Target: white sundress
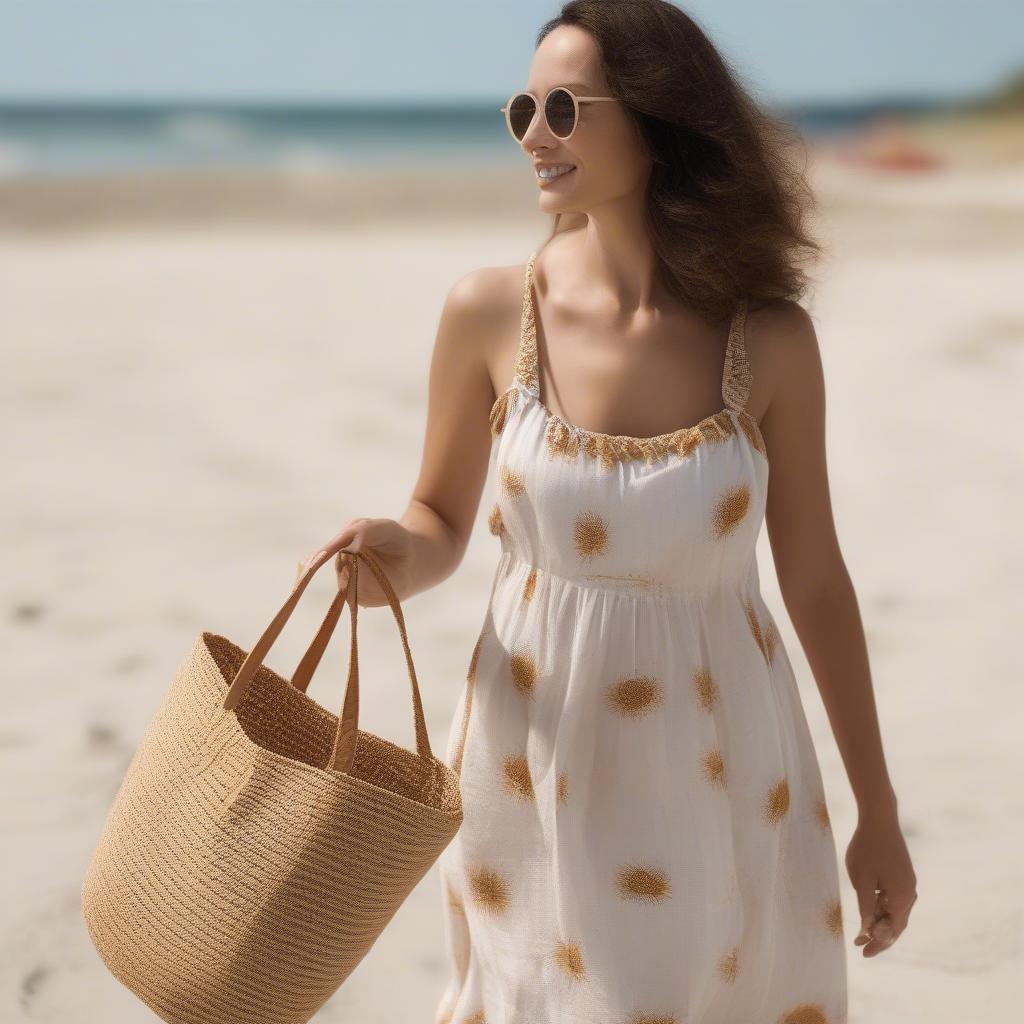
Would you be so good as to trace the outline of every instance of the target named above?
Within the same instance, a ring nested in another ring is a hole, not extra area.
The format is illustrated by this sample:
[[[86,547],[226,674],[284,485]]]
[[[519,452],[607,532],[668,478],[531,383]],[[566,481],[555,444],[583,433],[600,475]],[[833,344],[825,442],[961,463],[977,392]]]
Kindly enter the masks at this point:
[[[764,515],[769,466],[758,423],[745,409],[751,378],[744,342],[746,303],[740,304],[730,328],[722,382],[724,409],[695,425],[651,438],[608,435],[575,427],[540,402],[532,253],[526,265],[521,332],[513,382],[491,407],[492,460],[501,490],[488,522],[502,546],[488,604],[451,730],[445,761],[460,773],[464,823],[439,860],[447,954],[451,972],[432,1024],[843,1024],[847,1013],[847,981],[837,858],[820,771],[789,658],[760,591],[755,546]]]

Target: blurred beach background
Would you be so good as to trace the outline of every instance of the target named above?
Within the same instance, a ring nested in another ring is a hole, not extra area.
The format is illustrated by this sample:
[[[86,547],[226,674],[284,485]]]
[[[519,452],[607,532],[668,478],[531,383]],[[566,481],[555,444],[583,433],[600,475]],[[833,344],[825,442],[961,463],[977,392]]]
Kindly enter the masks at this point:
[[[1,690],[0,1020],[121,1024],[157,1019],[110,975],[89,942],[78,906],[82,875],[130,756],[195,636],[206,628],[251,647],[290,592],[297,563],[355,515],[400,517],[419,469],[431,348],[445,293],[460,276],[481,265],[521,263],[548,231],[527,161],[508,136],[498,107],[525,83],[535,33],[557,4],[519,3],[100,2],[0,2],[0,334],[3,342],[5,683]],[[826,371],[831,489],[841,544],[861,602],[887,756],[920,883],[910,928],[891,950],[867,960],[853,944],[859,913],[842,864],[856,811],[811,673],[781,603],[764,530],[758,544],[763,587],[795,666],[822,768],[840,857],[852,1024],[957,1024],[1010,1019],[1022,996],[1021,717],[1021,390],[1024,378],[1024,10],[1013,3],[701,3],[686,4],[758,97],[800,128],[820,206],[814,227],[829,251],[804,302],[816,325]],[[447,976],[439,880],[433,868],[317,1021],[429,1024]],[[462,566],[442,585],[404,605],[434,748],[444,750],[499,551],[482,514]],[[386,608],[361,614],[362,727],[412,746],[408,684],[395,625]],[[267,662],[287,674],[313,636],[335,586],[329,567],[314,580]],[[309,692],[332,710],[340,704],[348,653],[342,627]]]

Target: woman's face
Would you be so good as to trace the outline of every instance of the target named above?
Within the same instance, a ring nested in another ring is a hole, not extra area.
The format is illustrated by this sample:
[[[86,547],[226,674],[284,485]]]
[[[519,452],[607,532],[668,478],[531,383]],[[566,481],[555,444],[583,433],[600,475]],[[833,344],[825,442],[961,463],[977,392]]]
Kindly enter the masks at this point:
[[[579,121],[570,139],[562,140],[551,133],[543,116],[537,115],[520,143],[534,167],[534,175],[539,191],[539,208],[546,213],[586,213],[644,188],[651,164],[633,120],[621,102],[580,103]],[[561,25],[550,32],[536,49],[526,87],[542,103],[549,89],[564,85],[580,96],[611,96],[601,65],[599,52],[592,35],[577,26]],[[536,173],[540,167],[572,166],[571,172],[545,180]]]

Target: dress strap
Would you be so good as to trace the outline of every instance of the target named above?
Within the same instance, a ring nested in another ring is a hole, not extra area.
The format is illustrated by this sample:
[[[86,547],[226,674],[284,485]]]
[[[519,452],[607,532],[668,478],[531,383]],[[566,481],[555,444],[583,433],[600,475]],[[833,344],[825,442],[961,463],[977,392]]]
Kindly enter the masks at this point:
[[[532,394],[539,397],[539,385],[536,332],[536,312],[533,294],[533,277],[537,251],[533,251],[527,261],[524,279],[521,320],[520,337],[515,359],[515,378]]]
[[[726,408],[738,412],[744,412],[752,383],[752,376],[745,343],[745,330],[747,310],[747,301],[744,296],[740,301],[731,321],[722,380],[722,395]]]
[[[752,375],[745,345],[745,330],[747,310],[747,299],[742,297],[731,320],[722,381],[722,395],[726,408],[739,412],[744,412],[752,383]],[[533,280],[537,251],[533,251],[527,261],[524,275],[520,335],[515,360],[515,378],[529,391],[539,398],[539,383],[536,328],[536,311],[533,292]]]

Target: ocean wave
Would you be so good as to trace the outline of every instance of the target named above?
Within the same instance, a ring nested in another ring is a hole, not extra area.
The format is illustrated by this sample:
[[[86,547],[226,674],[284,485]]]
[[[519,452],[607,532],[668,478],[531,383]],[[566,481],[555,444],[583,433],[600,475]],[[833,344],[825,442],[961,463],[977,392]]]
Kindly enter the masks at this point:
[[[19,146],[4,142],[0,142],[0,176],[16,176],[30,169],[33,164],[31,150],[26,146]]]
[[[168,140],[191,145],[206,146],[222,146],[228,144],[237,144],[248,140],[251,134],[242,120],[222,114],[195,112],[183,112],[169,115],[162,118],[158,126],[158,132]]]

